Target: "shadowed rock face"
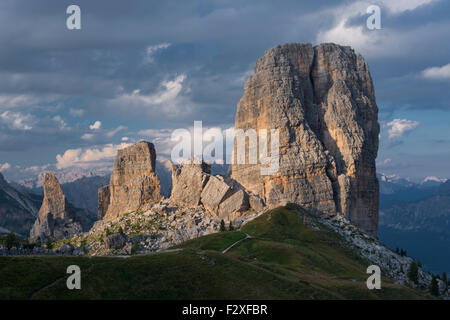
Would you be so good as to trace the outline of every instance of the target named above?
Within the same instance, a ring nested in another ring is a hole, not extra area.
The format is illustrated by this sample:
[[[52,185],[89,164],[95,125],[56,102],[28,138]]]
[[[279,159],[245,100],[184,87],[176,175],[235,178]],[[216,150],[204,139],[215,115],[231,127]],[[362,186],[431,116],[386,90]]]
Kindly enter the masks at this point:
[[[59,240],[72,237],[75,235],[85,232],[91,227],[94,220],[93,216],[88,210],[77,209],[70,204],[64,194],[60,185],[53,172],[47,172],[44,177],[44,198],[36,220],[30,232],[30,239],[34,241],[38,239],[44,240],[48,238],[55,240]]]
[[[15,188],[6,181],[0,171],[0,233],[4,232],[8,232],[12,229],[17,233],[24,235],[28,233],[37,217],[38,211],[42,201],[42,197],[30,193],[25,190],[20,190]]]
[[[108,209],[110,201],[110,186],[108,185],[98,189],[98,216],[97,214],[98,220],[99,220],[103,219]]]
[[[155,172],[156,151],[153,144],[148,142],[143,141],[126,148],[119,150],[114,162],[113,173],[111,177],[109,189],[104,189],[99,200],[99,216],[104,215],[103,219],[111,219],[124,214],[138,210],[144,204],[150,202],[155,202],[161,200],[161,189],[159,179]]]
[[[375,159],[377,155],[379,130],[378,113],[373,86],[368,66],[360,55],[356,55],[351,48],[332,44],[322,44],[314,47],[310,44],[288,44],[270,49],[257,61],[254,72],[245,85],[245,93],[238,105],[235,122],[236,129],[279,129],[280,147],[280,161],[278,174],[263,177],[260,173],[261,165],[232,165],[232,177],[247,189],[261,196],[268,206],[274,206],[288,202],[293,202],[318,212],[329,214],[341,213],[357,226],[371,235],[376,235],[378,222],[378,183],[375,171]]]

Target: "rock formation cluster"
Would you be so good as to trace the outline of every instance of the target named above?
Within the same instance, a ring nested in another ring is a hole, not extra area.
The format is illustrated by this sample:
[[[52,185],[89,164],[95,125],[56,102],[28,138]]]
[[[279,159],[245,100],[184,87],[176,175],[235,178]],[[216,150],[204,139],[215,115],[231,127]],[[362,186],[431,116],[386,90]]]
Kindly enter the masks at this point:
[[[374,236],[377,234],[379,195],[375,164],[378,148],[379,123],[377,119],[378,113],[373,86],[367,63],[349,47],[332,44],[322,44],[314,47],[310,44],[287,44],[269,49],[257,62],[253,74],[246,83],[244,95],[238,105],[235,121],[235,128],[244,130],[279,129],[279,170],[275,175],[263,176],[259,173],[263,164],[233,164],[231,177],[248,190],[261,197],[269,207],[289,202],[296,203],[313,211],[333,215],[339,212],[361,229]]]
[[[200,164],[194,164],[174,165],[172,169],[172,191],[170,199],[174,204],[183,207],[192,207],[203,206],[208,214],[219,220],[232,220],[252,208],[256,211],[262,211],[264,207],[263,203],[257,196],[252,196],[252,202],[248,201],[250,197],[244,188],[228,177],[217,175],[212,175],[210,166],[204,162]]]
[[[143,141],[119,150],[115,159],[110,183],[98,190],[98,219],[103,225],[162,202],[178,211],[199,210],[209,219],[231,221],[243,216],[263,211],[267,207],[273,207],[292,202],[316,212],[334,215],[339,213],[370,235],[376,235],[378,220],[378,183],[375,173],[375,159],[377,154],[379,128],[373,84],[366,62],[350,48],[332,44],[322,44],[314,47],[309,44],[287,44],[270,49],[257,61],[254,72],[245,85],[245,93],[238,105],[235,122],[236,129],[248,130],[275,129],[279,130],[279,170],[273,175],[261,175],[261,168],[267,164],[233,164],[230,176],[212,175],[210,165],[204,163],[177,165],[172,166],[172,188],[170,198],[163,201],[160,181],[156,172],[156,152],[153,144]],[[67,238],[85,231],[88,224],[67,200],[55,176],[48,172],[44,178],[44,200],[37,219],[30,235],[32,239],[51,237],[55,239]],[[248,143],[247,149],[259,147]]]

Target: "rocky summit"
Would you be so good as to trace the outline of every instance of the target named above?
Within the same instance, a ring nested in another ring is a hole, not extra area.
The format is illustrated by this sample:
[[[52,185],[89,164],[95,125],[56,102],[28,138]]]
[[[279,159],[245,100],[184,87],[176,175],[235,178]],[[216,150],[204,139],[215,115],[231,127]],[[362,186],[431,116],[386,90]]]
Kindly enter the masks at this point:
[[[349,47],[326,43],[314,47],[310,44],[287,44],[270,49],[257,61],[254,72],[245,85],[245,93],[238,105],[235,121],[236,129],[279,130],[279,169],[276,174],[262,177],[260,170],[263,164],[232,164],[232,177],[245,188],[258,195],[271,207],[290,202],[296,203],[313,211],[333,215],[339,213],[346,217],[354,224],[371,235],[377,236],[379,193],[375,167],[378,146],[379,124],[373,84],[367,63]]]
[[[52,171],[44,174],[44,198],[36,220],[30,232],[30,238],[33,242],[38,239],[44,240],[48,238],[55,240],[59,240],[72,237],[75,235],[88,231],[92,226],[94,219],[93,215],[87,210],[76,209],[73,205],[69,203],[63,192],[60,184]]]
[[[110,180],[110,185],[99,190],[99,205],[98,209],[99,217],[108,220],[137,210],[143,205],[150,202],[158,202],[161,198],[161,188],[159,179],[155,171],[156,152],[153,144],[145,141],[140,142],[120,150],[119,150],[114,162],[113,173]]]

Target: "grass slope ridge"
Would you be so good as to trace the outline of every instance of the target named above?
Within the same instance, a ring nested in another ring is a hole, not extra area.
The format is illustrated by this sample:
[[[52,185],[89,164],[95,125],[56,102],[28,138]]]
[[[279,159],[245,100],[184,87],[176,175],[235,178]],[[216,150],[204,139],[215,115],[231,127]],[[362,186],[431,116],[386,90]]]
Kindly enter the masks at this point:
[[[265,213],[247,224],[239,231],[217,233],[191,240],[176,247],[176,251],[122,258],[92,257],[53,257],[45,256],[0,258],[0,299],[219,299],[423,299],[431,297],[421,291],[397,284],[383,276],[381,290],[368,290],[366,286],[366,268],[370,263],[360,258],[344,245],[344,239],[332,230],[314,223],[314,217],[297,208],[280,207]],[[82,271],[82,290],[68,290],[66,286],[66,267],[72,264],[79,265]],[[241,241],[223,255],[222,251],[237,241]]]

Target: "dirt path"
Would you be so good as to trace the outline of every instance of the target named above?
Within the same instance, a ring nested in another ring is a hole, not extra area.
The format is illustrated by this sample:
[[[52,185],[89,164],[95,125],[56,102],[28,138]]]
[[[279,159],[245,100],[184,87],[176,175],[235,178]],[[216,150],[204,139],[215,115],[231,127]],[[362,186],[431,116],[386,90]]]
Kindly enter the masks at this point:
[[[223,249],[222,254],[225,254],[227,252],[233,247],[239,243],[247,239],[251,239],[252,237],[246,233],[245,232],[246,237],[242,239],[237,241],[228,247],[224,250]]]
[[[103,256],[101,257],[112,258],[120,258],[125,259],[133,257],[141,256],[145,256],[159,254],[175,252],[178,252],[183,250],[183,248],[179,248],[177,249],[168,249],[160,251],[144,253],[140,254],[130,255],[123,255],[107,256]]]

